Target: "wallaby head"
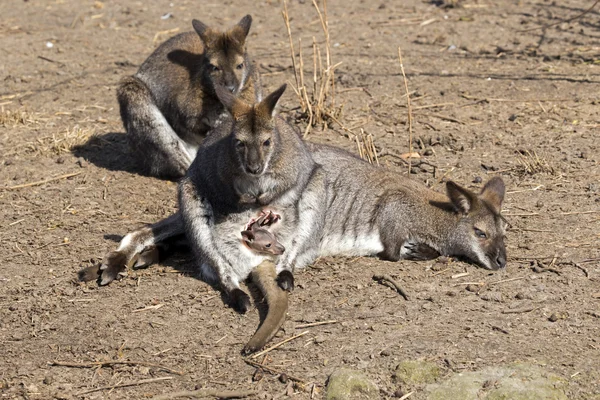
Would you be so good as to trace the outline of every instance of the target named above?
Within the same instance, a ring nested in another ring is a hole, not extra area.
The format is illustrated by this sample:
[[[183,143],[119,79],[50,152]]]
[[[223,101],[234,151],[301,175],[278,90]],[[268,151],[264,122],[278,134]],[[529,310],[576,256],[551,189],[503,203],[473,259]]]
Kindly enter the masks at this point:
[[[450,236],[450,247],[455,255],[462,255],[476,262],[486,269],[495,270],[506,267],[506,252],[504,243],[506,223],[501,214],[501,206],[504,198],[505,186],[500,177],[495,177],[486,183],[479,194],[470,191],[452,182],[447,182],[447,193],[452,205],[459,216],[458,224]]]
[[[223,87],[216,87],[216,93],[220,101],[233,117],[231,145],[235,153],[235,158],[242,172],[248,175],[257,177],[263,174],[267,169],[270,161],[279,148],[280,136],[274,121],[276,104],[286,89],[285,84],[267,96],[259,103],[252,105],[248,104],[236,97]]]
[[[245,46],[245,41],[250,29],[252,18],[249,14],[241,19],[237,25],[225,32],[221,32],[217,30],[210,28],[199,20],[193,20],[192,25],[205,46],[205,56],[208,62],[206,66],[205,74],[209,77],[208,81],[213,82],[215,86],[220,85],[225,87],[232,93],[237,94],[243,87],[248,76],[251,67],[248,61]]]
[[[280,255],[284,253],[285,247],[279,243],[274,234],[264,228],[256,228],[252,230],[246,230],[241,232],[243,240],[251,249],[263,254]]]

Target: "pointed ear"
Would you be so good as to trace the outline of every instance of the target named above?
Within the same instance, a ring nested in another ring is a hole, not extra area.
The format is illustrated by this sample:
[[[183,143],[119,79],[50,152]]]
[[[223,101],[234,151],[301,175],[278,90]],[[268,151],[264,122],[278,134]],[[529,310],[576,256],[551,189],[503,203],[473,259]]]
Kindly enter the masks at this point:
[[[246,230],[244,231],[241,232],[241,233],[243,240],[249,243],[251,243],[254,241],[255,237],[253,232]]]
[[[239,99],[228,89],[222,85],[215,85],[215,93],[220,101],[228,112],[237,120],[243,115],[249,112],[250,108],[248,105]]]
[[[194,19],[192,22],[192,25],[194,29],[206,46],[207,42],[209,29],[207,25],[202,22],[198,20]]]
[[[230,34],[235,40],[241,44],[244,44],[252,23],[252,18],[250,15],[246,15],[230,30]]]
[[[267,119],[271,119],[274,115],[275,108],[280,98],[286,90],[287,85],[284,84],[276,90],[270,94],[257,105],[257,111],[259,115],[263,118]]]
[[[451,181],[448,181],[446,184],[447,194],[451,202],[457,211],[463,214],[468,214],[471,210],[473,206],[475,199],[475,194]]]
[[[505,192],[505,185],[503,181],[500,177],[492,177],[484,186],[480,194],[480,198],[484,200],[491,206],[495,209],[496,212],[500,213],[502,204],[504,198]]]

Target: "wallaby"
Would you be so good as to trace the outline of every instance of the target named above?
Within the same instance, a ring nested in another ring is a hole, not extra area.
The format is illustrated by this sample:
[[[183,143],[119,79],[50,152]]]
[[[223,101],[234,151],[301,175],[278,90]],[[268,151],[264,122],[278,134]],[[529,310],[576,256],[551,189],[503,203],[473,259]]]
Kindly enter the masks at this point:
[[[285,248],[277,239],[274,233],[265,228],[266,226],[270,226],[279,220],[280,216],[270,211],[266,212],[265,210],[257,220],[253,219],[249,222],[241,233],[243,242],[253,251],[267,255],[280,255],[284,253]]]
[[[217,125],[222,117],[223,107],[215,93],[215,86],[220,85],[249,102],[261,100],[260,77],[257,70],[247,54],[245,43],[252,21],[251,15],[247,15],[232,28],[225,32],[210,28],[198,20],[192,22],[195,32],[186,32],[173,37],[158,47],[146,60],[135,75],[123,79],[117,91],[121,116],[132,150],[148,174],[162,178],[177,179],[183,176],[195,157],[198,147],[209,131]]]
[[[251,105],[219,87],[216,93],[232,117],[212,132],[200,148],[196,159],[179,185],[179,202],[187,237],[201,263],[201,269],[206,278],[218,281],[229,296],[232,307],[245,313],[250,304],[248,295],[239,288],[239,283],[247,277],[253,269],[268,257],[254,252],[241,243],[236,228],[252,217],[265,205],[281,216],[284,222],[277,227],[277,237],[286,250],[277,260],[278,281],[284,290],[293,287],[292,269],[316,258],[323,220],[323,207],[326,197],[323,171],[312,159],[310,153],[296,131],[286,122],[274,114],[274,109],[286,86],[284,85],[257,104]]]
[[[494,177],[487,182],[478,195],[452,182],[446,182],[447,197],[419,183],[383,167],[374,166],[343,150],[330,146],[309,144],[315,161],[323,166],[326,172],[329,193],[324,230],[319,255],[377,255],[386,260],[413,259],[430,259],[439,255],[464,257],[488,269],[500,269],[506,266],[506,254],[504,242],[506,223],[500,212],[505,190],[501,177]]]

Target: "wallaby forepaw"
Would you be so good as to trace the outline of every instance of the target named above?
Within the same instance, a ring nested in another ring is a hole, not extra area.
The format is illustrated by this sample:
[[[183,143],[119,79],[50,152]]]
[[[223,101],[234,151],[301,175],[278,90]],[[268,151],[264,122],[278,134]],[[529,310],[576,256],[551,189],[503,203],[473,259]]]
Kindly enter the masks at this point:
[[[99,278],[100,274],[100,269],[99,265],[94,265],[81,269],[78,273],[78,280],[81,282],[87,282],[91,281],[96,280]]]
[[[127,267],[127,259],[126,255],[121,252],[113,251],[106,255],[100,268],[102,272],[101,278],[100,285],[106,285],[116,279],[119,275],[121,273],[125,271]]]
[[[134,269],[145,268],[151,265],[155,264],[159,262],[159,258],[160,256],[158,247],[154,246],[150,246],[141,253],[139,255],[133,266]]]
[[[280,288],[286,291],[291,292],[294,288],[294,279],[293,274],[289,271],[285,270],[281,272],[280,272],[277,277],[277,282]]]
[[[231,307],[235,310],[240,313],[246,313],[250,309],[251,305],[250,297],[242,289],[236,288],[229,293],[229,300]]]

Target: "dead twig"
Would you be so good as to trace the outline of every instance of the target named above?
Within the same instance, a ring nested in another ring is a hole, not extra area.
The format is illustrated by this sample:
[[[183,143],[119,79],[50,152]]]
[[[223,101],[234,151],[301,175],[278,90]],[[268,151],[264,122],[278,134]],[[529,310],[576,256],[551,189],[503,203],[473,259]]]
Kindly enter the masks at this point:
[[[257,362],[249,359],[250,358],[245,358],[242,360],[248,364],[256,368],[259,368],[274,375],[280,375],[284,374],[284,372]],[[299,378],[294,376],[287,373],[285,373],[288,379],[302,384],[306,384],[307,382]]]
[[[112,390],[118,388],[126,387],[143,385],[144,384],[173,379],[172,377],[161,377],[157,378],[154,378],[137,381],[107,386],[100,387],[81,392],[75,394],[75,396],[82,396],[82,395],[105,390]]]
[[[398,283],[388,275],[381,275],[375,274],[374,276],[373,274],[373,279],[381,283],[385,283],[386,282],[390,284],[400,295],[404,297],[404,299],[408,301],[410,300],[408,295]]]
[[[48,362],[50,366],[61,366],[75,368],[90,368],[105,367],[117,365],[128,365],[137,366],[135,365],[144,366],[158,368],[166,372],[173,373],[179,375],[184,375],[184,372],[183,372],[158,364],[141,361],[103,361],[84,363],[77,363],[57,361]]]
[[[532,31],[540,29],[545,29],[559,25],[565,23],[571,22],[582,17],[593,10],[600,1],[600,0],[597,0],[592,4],[593,5],[581,13],[571,18],[564,20],[559,21],[551,24],[541,26],[517,31],[517,33],[529,32]]]
[[[12,186],[4,187],[0,187],[0,190],[14,190],[29,187],[41,185],[50,182],[73,177],[79,175],[83,173],[83,171],[78,172],[66,174],[55,177],[29,183]]]
[[[408,86],[407,80],[404,69],[403,64],[401,52],[401,48],[398,46],[398,56],[402,75],[404,84],[407,102],[407,106],[408,118],[407,122],[409,135],[409,154],[413,153],[412,152],[412,144],[413,130],[412,132],[413,120],[412,111]],[[409,177],[411,172],[412,164],[409,159],[408,165],[408,169]]]
[[[585,275],[585,276],[589,278],[589,271],[584,267],[578,263],[573,261],[563,261],[558,263],[560,265],[571,265],[581,270]]]
[[[300,329],[305,328],[319,326],[323,325],[339,323],[338,322],[337,320],[327,320],[329,321],[325,321],[310,323],[306,324],[298,325],[295,326],[296,329]]]
[[[209,397],[213,397],[221,399],[233,399],[244,398],[257,395],[259,393],[254,390],[246,390],[228,391],[224,391],[216,389],[198,389],[200,390],[187,391],[183,391],[164,394],[152,397],[151,400],[167,400],[179,398],[184,397],[195,397],[200,398]]]
[[[310,332],[311,331],[305,331],[301,333],[284,340],[266,349],[251,356],[254,359],[275,349],[290,341],[294,340]]]
[[[526,313],[537,310],[540,307],[531,307],[527,308],[514,310],[504,310],[503,309],[502,314],[513,314]]]

